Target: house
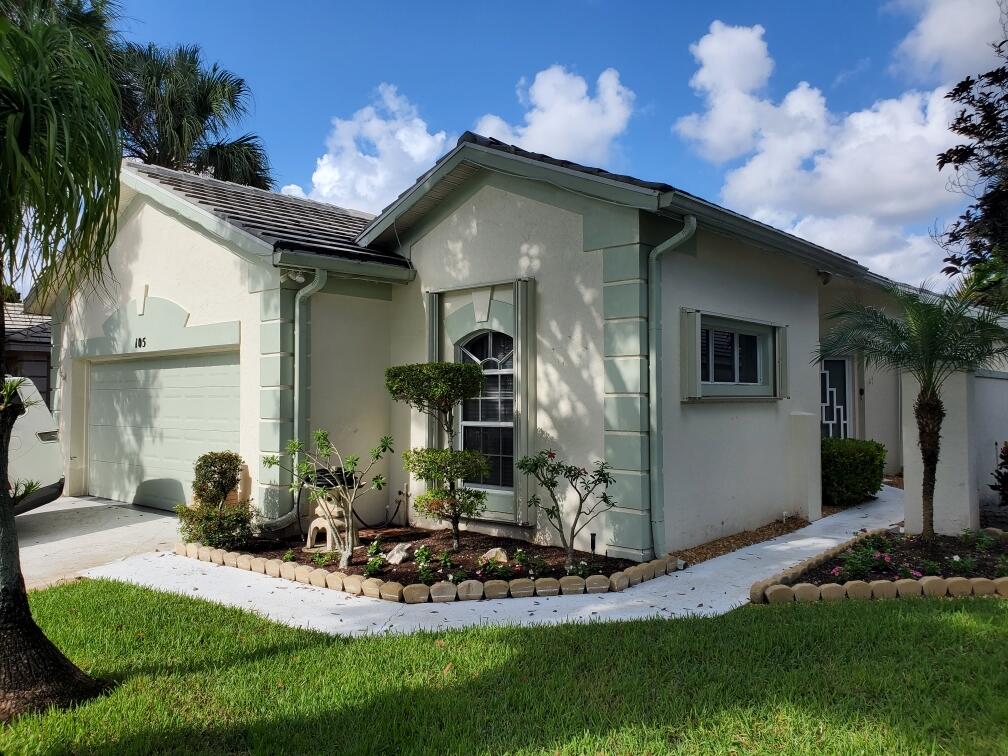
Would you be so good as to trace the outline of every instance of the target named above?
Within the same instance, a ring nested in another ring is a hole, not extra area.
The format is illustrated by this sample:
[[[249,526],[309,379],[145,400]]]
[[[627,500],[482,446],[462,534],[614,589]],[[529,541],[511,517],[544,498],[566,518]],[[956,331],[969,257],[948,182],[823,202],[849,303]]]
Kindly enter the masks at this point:
[[[536,536],[536,512],[527,506],[528,483],[515,474],[514,460],[545,445],[585,466],[602,457],[614,466],[616,506],[584,533],[579,546],[637,560],[764,524],[786,513],[820,517],[819,435],[872,437],[887,445],[889,471],[902,468],[905,443],[899,377],[869,372],[849,359],[812,364],[825,313],[843,298],[882,299],[886,281],[850,259],[665,184],[640,180],[532,153],[470,133],[378,216],[131,162],[123,163],[119,231],[109,257],[116,285],[112,301],[64,297],[33,305],[54,317],[53,401],[67,455],[67,491],[168,508],[190,497],[192,459],[208,449],[236,449],[249,464],[247,490],[273,528],[294,523],[286,478],[259,461],[315,428],[326,428],[344,453],[365,453],[384,433],[394,436],[396,450],[442,442],[425,418],[390,400],[382,376],[389,365],[438,359],[479,362],[489,378],[486,394],[462,413],[460,443],[490,455],[488,510],[467,526],[528,538]],[[392,484],[386,493],[370,495],[365,515],[375,516],[399,490],[420,491],[394,457],[383,467]]]
[[[5,325],[5,344],[8,374],[31,379],[45,402],[50,403],[49,383],[50,379],[50,361],[52,348],[50,318],[44,315],[25,313],[22,303],[4,303]]]

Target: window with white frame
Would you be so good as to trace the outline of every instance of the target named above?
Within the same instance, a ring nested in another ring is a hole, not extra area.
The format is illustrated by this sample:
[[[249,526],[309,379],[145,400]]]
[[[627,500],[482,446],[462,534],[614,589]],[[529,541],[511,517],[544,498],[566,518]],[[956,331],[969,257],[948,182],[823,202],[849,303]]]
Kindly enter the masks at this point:
[[[458,361],[475,363],[482,368],[486,383],[483,393],[479,397],[465,401],[462,406],[460,442],[461,449],[480,451],[488,457],[490,472],[485,480],[463,481],[471,485],[490,488],[509,489],[513,488],[514,452],[514,343],[511,336],[497,331],[484,331],[470,336],[458,345]]]

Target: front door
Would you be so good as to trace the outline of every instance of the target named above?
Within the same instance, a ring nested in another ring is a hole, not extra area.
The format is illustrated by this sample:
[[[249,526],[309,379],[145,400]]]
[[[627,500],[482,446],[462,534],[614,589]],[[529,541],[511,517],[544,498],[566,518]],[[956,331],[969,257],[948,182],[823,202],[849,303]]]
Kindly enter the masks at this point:
[[[820,377],[821,383],[821,432],[823,437],[844,438],[851,436],[850,411],[850,362],[846,359],[827,359],[822,361]]]

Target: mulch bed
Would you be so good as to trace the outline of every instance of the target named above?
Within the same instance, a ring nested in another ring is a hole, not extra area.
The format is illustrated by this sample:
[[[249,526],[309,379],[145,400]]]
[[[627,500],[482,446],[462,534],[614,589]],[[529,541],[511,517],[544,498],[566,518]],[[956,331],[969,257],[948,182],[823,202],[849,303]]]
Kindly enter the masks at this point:
[[[919,537],[890,532],[886,534],[868,537],[843,553],[795,579],[795,583],[804,582],[820,585],[856,580],[893,580],[901,578],[917,578],[929,575],[997,578],[1008,574],[1008,543],[986,535],[938,536],[928,543]]]
[[[411,560],[398,565],[386,564],[378,577],[386,581],[396,581],[404,585],[455,578],[454,582],[469,578],[484,580],[496,578],[506,579],[522,577],[562,577],[566,575],[564,549],[557,547],[540,545],[520,540],[467,531],[462,531],[459,550],[451,552],[451,529],[430,530],[412,527],[359,530],[360,546],[355,549],[350,565],[341,571],[347,574],[364,574],[364,567],[368,560],[368,547],[376,537],[380,538],[380,549],[385,555],[398,543],[409,542],[416,548],[427,545],[434,556],[434,580],[422,580],[416,562]],[[316,554],[303,551],[304,540],[295,538],[254,542],[244,551],[269,559],[283,559],[287,554],[298,564],[320,566],[314,559]],[[633,566],[635,562],[576,551],[576,559],[585,561],[584,574],[610,574]],[[499,547],[504,549],[510,561],[495,574],[487,574],[480,568],[479,560],[488,550]],[[519,565],[515,560],[516,551],[523,550],[527,558],[526,565]],[[452,562],[451,568],[443,567],[437,560],[446,553]],[[331,572],[338,571],[338,559],[321,566]]]

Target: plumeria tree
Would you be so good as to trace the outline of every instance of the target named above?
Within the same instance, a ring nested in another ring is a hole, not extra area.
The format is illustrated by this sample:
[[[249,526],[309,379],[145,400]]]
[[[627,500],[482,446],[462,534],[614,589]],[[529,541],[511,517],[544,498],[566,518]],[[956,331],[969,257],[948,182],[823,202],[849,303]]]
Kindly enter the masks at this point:
[[[616,505],[615,501],[608,493],[608,489],[614,482],[610,465],[603,461],[597,461],[591,470],[565,462],[552,450],[541,450],[536,455],[522,457],[517,464],[519,472],[534,479],[548,494],[548,501],[544,501],[536,492],[528,498],[529,505],[539,509],[559,535],[566,554],[565,568],[570,572],[574,566],[574,546],[576,537],[596,518]],[[562,486],[564,481],[577,498],[577,505],[566,505],[567,496]]]

